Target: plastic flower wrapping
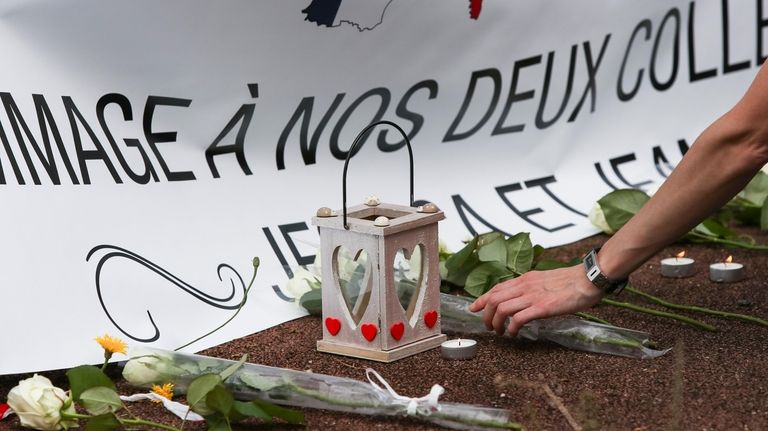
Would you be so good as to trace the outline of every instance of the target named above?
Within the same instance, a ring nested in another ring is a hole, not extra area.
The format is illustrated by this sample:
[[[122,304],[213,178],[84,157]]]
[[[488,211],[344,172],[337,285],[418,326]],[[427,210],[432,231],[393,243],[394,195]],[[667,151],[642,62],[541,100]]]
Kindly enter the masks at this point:
[[[366,370],[367,382],[346,378],[221,359],[198,355],[145,348],[143,352],[139,351],[124,365],[123,376],[130,384],[149,388],[152,384],[172,382],[176,391],[185,392],[191,381],[204,374],[220,374],[229,369],[224,384],[240,400],[261,400],[289,406],[313,408],[368,415],[411,416],[453,429],[470,430],[521,429],[520,424],[510,421],[511,414],[510,410],[439,401],[443,388],[435,384],[429,394],[422,397],[411,398],[397,394],[380,375],[371,369]]]
[[[651,337],[645,332],[592,322],[577,318],[565,318],[561,319],[541,319],[530,322],[522,327],[517,336],[530,340],[550,341],[571,349],[643,359],[655,358],[666,353],[671,349],[655,350],[649,347]],[[470,299],[453,295],[441,294],[442,327],[445,331],[468,334],[477,334],[488,333],[480,314],[469,311]]]

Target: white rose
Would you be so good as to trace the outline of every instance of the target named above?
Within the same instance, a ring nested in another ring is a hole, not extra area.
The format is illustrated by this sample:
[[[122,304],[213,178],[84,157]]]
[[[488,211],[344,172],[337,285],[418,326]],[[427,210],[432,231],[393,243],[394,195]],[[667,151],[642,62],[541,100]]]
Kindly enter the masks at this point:
[[[23,380],[9,392],[7,403],[19,417],[22,426],[40,430],[59,430],[78,425],[76,421],[62,419],[61,413],[76,414],[71,397],[63,390],[54,386],[48,378],[36,374],[32,377]]]
[[[596,227],[600,229],[607,234],[612,234],[616,232],[608,225],[602,209],[597,201],[588,214],[588,218],[591,223]]]
[[[314,289],[319,288],[320,284],[320,279],[303,267],[299,267],[294,270],[294,277],[288,280],[284,288],[295,298],[298,299],[306,293]]]
[[[180,374],[184,371],[175,366],[171,357],[155,353],[144,355],[138,355],[129,360],[124,366],[122,374],[125,379],[130,383],[137,386],[146,386],[153,384],[166,383],[175,379]]]
[[[438,253],[441,254],[450,254],[452,253],[445,242],[441,239],[439,239],[438,244]]]

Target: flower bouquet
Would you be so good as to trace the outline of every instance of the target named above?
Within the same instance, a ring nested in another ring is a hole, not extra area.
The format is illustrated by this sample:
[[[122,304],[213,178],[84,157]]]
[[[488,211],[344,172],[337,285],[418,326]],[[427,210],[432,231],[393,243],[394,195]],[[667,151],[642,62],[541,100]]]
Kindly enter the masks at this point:
[[[273,367],[196,355],[147,348],[143,353],[136,355],[125,364],[122,375],[128,382],[137,386],[146,387],[154,383],[172,382],[177,390],[193,392],[191,386],[205,375],[225,376],[222,383],[239,400],[260,400],[272,403],[292,406],[314,408],[369,415],[412,416],[449,428],[467,430],[521,429],[520,424],[510,421],[510,410],[438,401],[444,389],[435,384],[428,395],[416,399],[397,394],[381,376],[372,369],[366,371],[368,382],[333,376]]]

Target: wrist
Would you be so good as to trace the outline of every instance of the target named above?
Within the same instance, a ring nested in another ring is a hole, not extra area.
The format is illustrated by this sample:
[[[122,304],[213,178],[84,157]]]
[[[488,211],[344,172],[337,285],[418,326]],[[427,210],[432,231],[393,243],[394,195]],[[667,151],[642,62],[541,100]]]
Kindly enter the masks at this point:
[[[584,269],[586,273],[586,277],[588,281],[605,294],[618,293],[625,287],[628,281],[627,277],[621,278],[612,278],[604,271],[598,259],[598,253],[600,248],[592,250],[585,255],[583,259]]]

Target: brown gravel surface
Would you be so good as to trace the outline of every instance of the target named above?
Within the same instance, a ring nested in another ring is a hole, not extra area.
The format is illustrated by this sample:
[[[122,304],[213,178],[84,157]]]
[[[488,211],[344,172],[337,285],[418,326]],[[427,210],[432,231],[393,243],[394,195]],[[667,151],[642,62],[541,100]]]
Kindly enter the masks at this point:
[[[246,352],[251,362],[365,380],[365,368],[374,367],[400,394],[423,397],[436,382],[447,389],[440,400],[506,408],[512,411],[512,418],[531,430],[768,430],[768,328],[744,322],[685,313],[718,327],[718,333],[708,333],[673,321],[607,306],[598,306],[590,312],[619,326],[647,331],[661,347],[673,347],[673,351],[657,359],[640,360],[567,350],[554,344],[521,341],[489,335],[478,337],[479,349],[475,359],[468,361],[443,361],[437,349],[389,364],[318,353],[314,344],[321,336],[320,318],[306,317],[200,352],[209,355],[236,360]],[[767,254],[714,246],[676,244],[665,249],[631,276],[633,286],[671,301],[754,315],[768,320]],[[371,417],[306,409],[306,430],[431,430],[440,428],[415,419]],[[722,260],[728,253],[747,266],[748,279],[734,284],[717,284],[708,280],[708,263]],[[698,263],[695,276],[685,279],[668,279],[660,277],[658,259],[672,255],[683,248]],[[547,251],[547,257],[566,261],[605,241],[606,237],[600,235]],[[131,403],[131,411],[137,416],[179,426],[179,421],[152,402]],[[241,430],[297,430],[305,427],[251,422],[235,427]],[[0,376],[0,401],[4,399],[10,388],[27,375]],[[61,387],[67,388],[65,375],[61,371],[43,373]],[[659,308],[629,293],[622,293],[617,299]],[[20,428],[15,416],[0,422],[0,431]],[[768,243],[768,235],[746,230],[761,243]],[[117,388],[124,394],[136,392],[122,381]],[[185,429],[204,429],[200,424],[186,424]]]

